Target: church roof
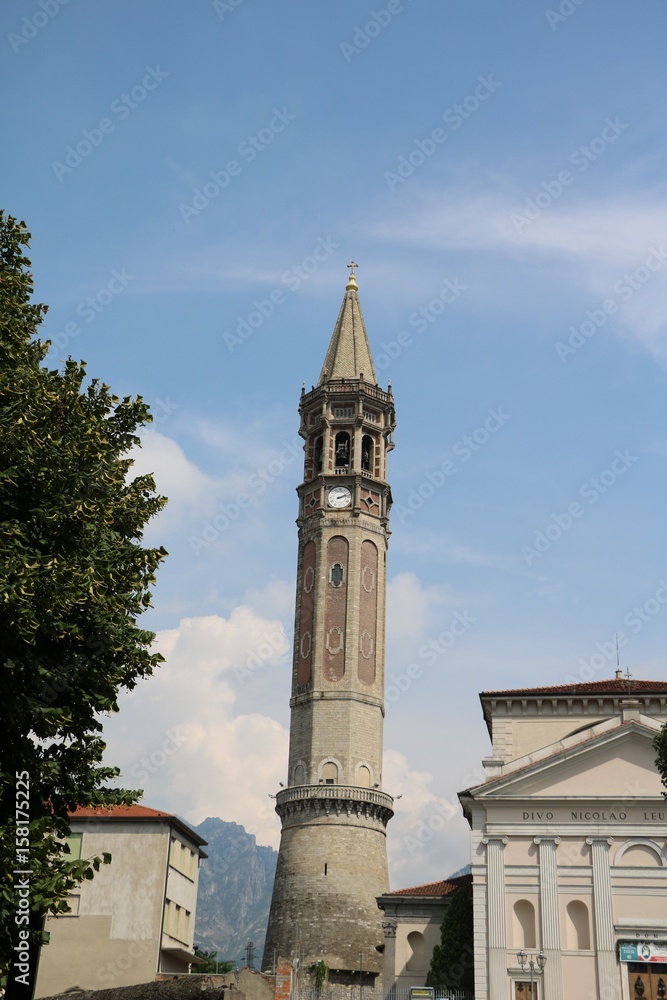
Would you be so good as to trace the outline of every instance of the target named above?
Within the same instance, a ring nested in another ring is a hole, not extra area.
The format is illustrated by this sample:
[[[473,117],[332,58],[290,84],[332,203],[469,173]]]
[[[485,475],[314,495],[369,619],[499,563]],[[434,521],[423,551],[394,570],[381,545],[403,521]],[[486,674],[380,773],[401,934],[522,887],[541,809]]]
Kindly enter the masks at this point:
[[[328,349],[318,384],[321,385],[328,381],[336,379],[358,379],[363,375],[365,381],[375,385],[377,381],[369,344],[358,296],[358,286],[352,273],[347,284],[345,294]]]
[[[480,699],[491,697],[538,696],[615,694],[623,695],[627,697],[636,694],[667,694],[667,681],[657,681],[628,679],[624,677],[591,682],[584,682],[566,685],[494,691],[485,691],[480,693]]]
[[[395,891],[385,894],[389,896],[444,896],[451,895],[456,889],[470,887],[472,882],[472,875],[468,873],[458,876],[454,876],[447,879],[436,882]]]

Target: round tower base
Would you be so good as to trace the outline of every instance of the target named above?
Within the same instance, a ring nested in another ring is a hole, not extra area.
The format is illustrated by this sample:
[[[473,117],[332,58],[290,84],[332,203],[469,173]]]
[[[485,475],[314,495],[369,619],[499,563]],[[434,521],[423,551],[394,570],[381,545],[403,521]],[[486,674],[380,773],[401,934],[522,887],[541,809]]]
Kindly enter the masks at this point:
[[[386,838],[382,824],[375,817],[368,826],[361,817],[338,817],[335,812],[297,825],[292,822],[283,828],[264,955],[264,969],[272,968],[275,955],[298,958],[300,967],[309,967],[323,960],[330,971],[330,981],[356,985],[365,976],[374,977],[381,973],[384,936],[382,926],[383,914],[377,906],[376,898],[389,890],[386,850]]]

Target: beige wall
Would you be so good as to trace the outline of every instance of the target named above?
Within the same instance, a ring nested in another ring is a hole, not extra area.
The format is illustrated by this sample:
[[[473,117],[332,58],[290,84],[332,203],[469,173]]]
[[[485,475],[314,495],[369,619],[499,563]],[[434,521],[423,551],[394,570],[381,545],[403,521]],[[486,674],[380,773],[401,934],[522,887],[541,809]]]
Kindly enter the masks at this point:
[[[102,866],[93,880],[82,883],[75,892],[80,898],[78,916],[47,918],[46,929],[51,935],[50,943],[42,949],[36,991],[37,998],[65,990],[74,985],[94,989],[145,982],[154,978],[158,962],[159,930],[161,926],[169,832],[169,824],[112,823],[102,821],[72,822],[72,832],[83,832],[81,857],[91,858],[107,851],[112,854],[112,864]]]
[[[430,966],[431,957],[435,945],[440,943],[440,930],[441,922],[418,920],[413,922],[398,924],[396,936],[396,950],[395,983],[397,987],[405,988],[416,986],[423,986]],[[423,943],[423,957],[421,962],[416,960],[413,947],[408,940],[412,933],[422,934]]]
[[[172,833],[170,852],[170,864],[168,872],[166,890],[166,915],[163,924],[163,947],[184,946],[193,949],[198,879],[198,853],[195,846],[176,833]],[[179,968],[172,968],[177,963],[163,955],[160,965],[160,971],[185,971],[182,959]],[[183,917],[189,914],[187,921]]]
[[[187,972],[185,961],[160,954],[165,896],[192,913],[186,941],[163,939],[166,945],[193,947],[198,872],[198,848],[166,822],[120,822],[104,820],[74,821],[71,825],[73,833],[82,832],[81,856],[87,858],[112,853],[112,864],[101,867],[92,880],[83,882],[73,893],[77,900],[78,915],[47,918],[46,929],[51,935],[50,943],[42,949],[35,997],[43,997],[76,986],[86,989],[100,989],[152,981],[158,971]],[[189,878],[168,864],[171,836],[186,843],[188,858],[193,850],[197,856]]]
[[[619,717],[620,703],[626,696],[606,693],[600,696],[546,697],[533,697],[517,696],[485,699],[487,710],[491,711],[491,723],[493,756],[505,761],[511,761],[562,740],[584,727],[589,727],[601,721]],[[647,717],[665,720],[664,698],[639,694],[639,711]]]

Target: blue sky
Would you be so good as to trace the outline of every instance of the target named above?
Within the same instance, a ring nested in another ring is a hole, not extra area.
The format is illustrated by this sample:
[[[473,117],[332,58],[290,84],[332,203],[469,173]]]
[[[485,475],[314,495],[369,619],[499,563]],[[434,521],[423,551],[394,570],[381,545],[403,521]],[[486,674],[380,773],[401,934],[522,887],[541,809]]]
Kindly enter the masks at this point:
[[[395,503],[390,548],[385,789],[400,795],[389,838],[393,888],[442,877],[468,861],[466,827],[454,805],[456,791],[476,782],[489,744],[476,697],[479,691],[611,677],[614,669],[613,636],[620,632],[622,661],[638,678],[664,678],[665,603],[665,370],[667,363],[667,205],[664,120],[666,7],[663,2],[451,3],[432,0],[323,4],[242,0],[116,4],[12,0],[1,9],[4,207],[30,227],[37,297],[51,305],[44,326],[54,366],[72,353],[121,394],[143,394],[156,413],[136,466],[152,470],[171,503],[146,536],[169,550],[147,619],[170,658],[159,674],[122,700],[122,712],[107,725],[110,757],[153,806],[172,809],[196,823],[209,814],[244,823],[264,843],[278,843],[270,798],[286,768],[297,485],[301,469],[297,410],[300,387],[317,379],[353,257],[380,385],[392,382],[399,422],[389,468]]]

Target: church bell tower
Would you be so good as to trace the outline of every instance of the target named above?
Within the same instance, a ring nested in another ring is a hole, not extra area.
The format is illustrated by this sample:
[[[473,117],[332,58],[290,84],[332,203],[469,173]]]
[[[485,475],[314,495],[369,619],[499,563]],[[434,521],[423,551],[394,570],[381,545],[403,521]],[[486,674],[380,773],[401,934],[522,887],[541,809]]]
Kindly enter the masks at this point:
[[[305,456],[303,481],[299,487],[297,591],[291,701],[291,724],[287,783],[275,797],[282,830],[264,957],[265,971],[273,967],[274,958],[298,958],[306,967],[323,959],[330,970],[330,982],[366,984],[382,971],[382,915],[375,898],[388,890],[386,826],[393,813],[393,799],[382,791],[386,563],[391,497],[386,468],[395,422],[393,395],[378,386],[360,305],[353,262],[345,294],[317,386],[302,394],[299,408]]]

